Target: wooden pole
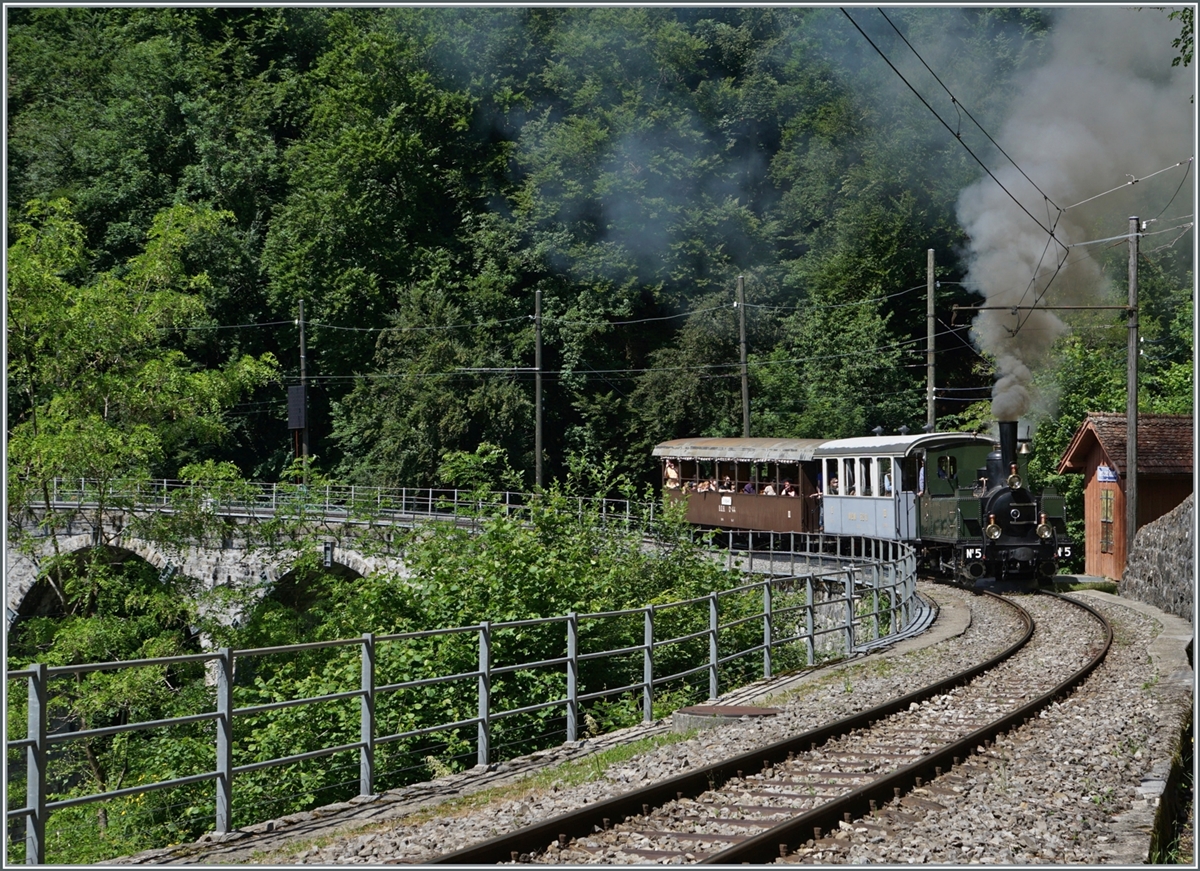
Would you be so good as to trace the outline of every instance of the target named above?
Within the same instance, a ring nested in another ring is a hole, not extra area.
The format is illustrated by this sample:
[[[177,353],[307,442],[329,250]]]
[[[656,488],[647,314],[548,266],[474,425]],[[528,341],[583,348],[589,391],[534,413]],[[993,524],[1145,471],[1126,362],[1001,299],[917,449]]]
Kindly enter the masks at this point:
[[[935,264],[934,249],[927,249],[927,426],[930,433],[936,430],[936,421],[934,395],[934,353],[935,331]]]
[[[304,302],[302,298],[299,302],[299,330],[300,352],[300,379],[304,408],[304,425],[301,431],[301,448],[303,476],[302,483],[307,487],[308,479],[309,433],[307,422],[307,395]]]
[[[748,376],[744,286],[744,276],[739,275],[737,281],[737,304],[740,315],[740,357],[743,429],[742,435],[745,439],[750,437],[750,414]]]
[[[1139,352],[1138,323],[1138,257],[1140,222],[1138,216],[1131,216],[1129,221],[1128,300],[1127,401],[1127,432],[1125,504],[1126,510],[1126,565],[1132,550],[1137,527],[1138,503],[1137,472],[1138,450],[1137,437],[1138,402],[1138,356]]]
[[[536,489],[540,491],[543,487],[543,422],[542,347],[541,310],[542,292],[539,287],[535,292],[535,410],[535,477]]]

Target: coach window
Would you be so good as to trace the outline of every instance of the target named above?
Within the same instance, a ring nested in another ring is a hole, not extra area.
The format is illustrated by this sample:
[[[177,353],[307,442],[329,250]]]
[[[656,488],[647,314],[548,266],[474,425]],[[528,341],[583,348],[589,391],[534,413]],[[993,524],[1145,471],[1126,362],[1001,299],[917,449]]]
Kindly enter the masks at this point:
[[[872,496],[876,491],[874,472],[873,467],[875,461],[871,458],[860,458],[858,479],[859,483],[859,494],[865,496]]]
[[[878,481],[877,494],[881,496],[891,496],[893,493],[892,461],[890,457],[880,457],[876,459],[877,467]]]
[[[842,494],[849,495],[857,495],[855,469],[855,460],[851,458],[844,458],[842,466],[842,473],[840,477],[840,484],[839,489]]]

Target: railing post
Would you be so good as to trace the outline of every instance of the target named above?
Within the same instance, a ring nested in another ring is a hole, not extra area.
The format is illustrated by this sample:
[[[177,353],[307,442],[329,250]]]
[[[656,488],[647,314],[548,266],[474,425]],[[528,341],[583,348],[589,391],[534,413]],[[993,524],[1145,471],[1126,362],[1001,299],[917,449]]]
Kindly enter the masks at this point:
[[[483,621],[479,628],[478,721],[478,736],[477,765],[484,766],[489,765],[490,737],[490,621]],[[432,489],[430,493],[432,500]]]
[[[567,704],[566,712],[567,742],[578,741],[578,619],[577,612],[572,611],[567,616],[567,649],[566,653]]]
[[[814,626],[813,577],[810,572],[806,577],[806,630],[807,634],[806,641],[807,665],[812,666],[815,661],[815,645]]]
[[[716,591],[709,593],[709,649],[710,655],[709,678],[709,697],[715,700],[718,696],[718,602]]]
[[[370,632],[362,633],[361,667],[360,732],[360,796],[374,795],[373,782],[375,739],[375,677],[376,655],[374,634]]]
[[[26,864],[45,864],[46,803],[48,707],[48,670],[46,665],[38,663],[31,666],[34,672],[28,679],[27,726],[27,736],[33,743],[27,747],[26,756],[27,799],[25,805],[33,811],[26,819]]]
[[[219,834],[231,832],[233,748],[232,718],[233,714],[233,656],[231,648],[223,647],[218,651],[217,668],[216,771],[216,810],[215,831]]]
[[[653,722],[653,666],[654,628],[653,624],[654,606],[649,604],[644,610],[643,680],[643,718],[646,723]]]
[[[845,587],[846,604],[845,611],[845,648],[847,657],[853,655],[854,649],[854,633],[853,628],[854,616],[854,584],[853,580],[854,568],[848,568],[846,572]]]
[[[763,643],[764,647],[763,658],[763,676],[765,680],[773,677],[772,660],[773,627],[772,604],[772,589],[773,579],[769,576],[765,581],[763,587]]]

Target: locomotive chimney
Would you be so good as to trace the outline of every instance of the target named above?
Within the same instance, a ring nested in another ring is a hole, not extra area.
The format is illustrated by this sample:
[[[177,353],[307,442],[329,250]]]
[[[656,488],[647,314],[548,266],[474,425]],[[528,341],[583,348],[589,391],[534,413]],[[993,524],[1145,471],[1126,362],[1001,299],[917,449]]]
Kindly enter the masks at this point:
[[[998,421],[1001,454],[1004,470],[1009,470],[1013,464],[1017,462],[1018,421]]]

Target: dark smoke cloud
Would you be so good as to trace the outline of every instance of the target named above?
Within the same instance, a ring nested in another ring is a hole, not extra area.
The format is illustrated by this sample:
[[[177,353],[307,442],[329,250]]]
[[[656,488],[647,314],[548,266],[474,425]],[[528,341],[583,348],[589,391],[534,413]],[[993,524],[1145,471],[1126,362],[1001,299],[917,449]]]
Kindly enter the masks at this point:
[[[1010,113],[996,137],[1004,149],[1057,206],[1065,208],[1190,157],[1194,140],[1191,71],[1170,65],[1178,25],[1162,9],[1061,9],[1055,20],[1047,62],[1029,74],[1012,101]],[[962,192],[958,205],[959,220],[970,236],[968,284],[985,297],[987,305],[1030,305],[1043,296],[1046,304],[1075,305],[1100,303],[1107,295],[1106,281],[1088,248],[1072,248],[1063,268],[1055,275],[1065,251],[991,179],[986,177]],[[1033,408],[1032,372],[1045,361],[1054,341],[1069,328],[1051,311],[1021,312],[1021,329],[1011,311],[984,311],[975,318],[972,331],[978,346],[997,359],[997,381],[993,390],[993,413],[998,420],[1017,420]],[[1125,232],[1129,215],[1151,216],[1159,212],[1182,177],[1183,168],[1159,177],[1168,180],[1132,186],[1060,213],[1010,165],[998,155],[988,162],[999,179],[1045,227],[1055,226],[1056,237],[1069,245]]]

